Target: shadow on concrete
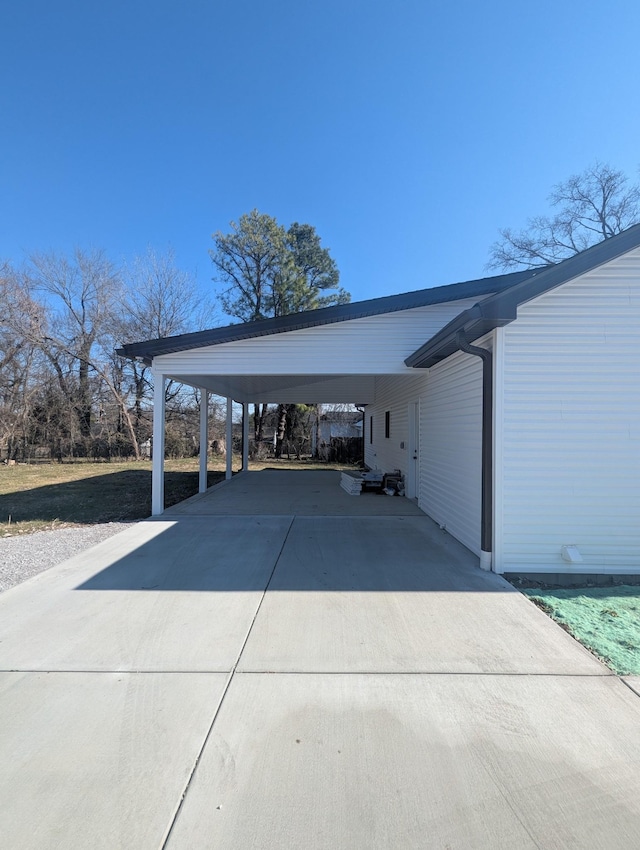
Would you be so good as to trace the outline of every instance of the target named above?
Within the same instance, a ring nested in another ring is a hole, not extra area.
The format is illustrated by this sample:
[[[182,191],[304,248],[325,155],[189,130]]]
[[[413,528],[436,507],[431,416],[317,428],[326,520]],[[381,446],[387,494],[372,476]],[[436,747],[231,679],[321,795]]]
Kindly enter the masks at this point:
[[[315,469],[303,469],[291,470],[268,467],[260,471],[250,471],[237,476],[220,488],[215,488],[195,499],[172,507],[165,517],[184,516],[324,516],[425,516],[413,500],[367,491],[358,496],[350,496],[340,487],[341,473],[337,470]]]
[[[480,570],[476,556],[424,515],[420,517],[201,517],[177,518],[155,536],[95,574],[76,588],[84,591],[139,590],[201,592],[293,591],[335,592],[442,591],[517,592],[500,577]]]
[[[4,521],[11,514],[12,522],[39,521],[51,522],[55,521],[84,524],[141,519],[148,517],[151,512],[151,471],[147,469],[131,469],[114,473],[82,478],[78,480],[46,485],[8,494],[0,495],[0,519]],[[165,472],[165,504],[170,507],[198,492],[198,472]],[[224,473],[208,472],[208,486],[212,486],[224,478]]]

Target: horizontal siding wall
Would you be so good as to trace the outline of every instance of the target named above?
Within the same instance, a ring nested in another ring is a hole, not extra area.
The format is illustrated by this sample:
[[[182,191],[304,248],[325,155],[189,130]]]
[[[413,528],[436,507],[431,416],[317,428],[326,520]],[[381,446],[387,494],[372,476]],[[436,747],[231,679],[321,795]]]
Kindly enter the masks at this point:
[[[165,374],[196,376],[200,374],[225,375],[287,375],[294,373],[306,375],[319,374],[409,374],[410,370],[404,364],[404,360],[460,312],[473,304],[477,298],[456,301],[294,331],[163,355],[154,358],[154,369]]]
[[[431,368],[425,391],[420,399],[420,486],[419,505],[424,511],[473,552],[479,555],[481,550],[482,384],[482,364],[480,358],[459,352]],[[476,344],[489,347],[486,337]]]
[[[365,414],[365,462],[367,466],[389,472],[399,468],[405,476],[407,471],[407,461],[409,449],[408,438],[408,405],[412,402],[417,402],[427,380],[426,374],[416,374],[415,369],[412,377],[388,377],[376,379],[375,404],[367,406]],[[390,437],[385,439],[385,414],[388,410],[390,414]],[[373,415],[374,423],[374,443],[370,443],[370,419]]]
[[[504,329],[503,510],[503,570],[599,572],[640,572],[640,251],[636,251],[562,286],[519,308],[517,320]],[[573,567],[561,560],[560,547],[576,543],[585,561]]]

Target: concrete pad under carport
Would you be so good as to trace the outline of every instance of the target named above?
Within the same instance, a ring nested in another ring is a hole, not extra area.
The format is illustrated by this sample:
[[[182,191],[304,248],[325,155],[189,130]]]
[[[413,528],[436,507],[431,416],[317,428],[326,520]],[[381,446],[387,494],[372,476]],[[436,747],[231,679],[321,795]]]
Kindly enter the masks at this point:
[[[226,672],[232,669],[248,633],[287,534],[292,518],[280,517],[202,518],[185,516],[178,521],[144,521],[62,564],[3,594],[0,622],[0,670],[129,671],[191,671]]]
[[[313,516],[393,516],[402,515],[425,516],[415,502],[409,499],[367,491],[357,496],[349,496],[340,486],[340,472],[333,470],[292,470],[267,468],[261,471],[244,472],[210,489],[166,510],[162,517],[182,515],[256,516],[260,515]]]
[[[208,847],[230,850],[241,847],[304,847],[310,850],[381,850],[443,848],[486,850],[593,848],[620,850],[640,844],[639,711],[637,698],[617,678],[441,675],[237,674],[229,689],[168,842],[168,850]]]
[[[159,849],[169,828],[222,697],[228,678],[227,674],[123,673],[30,673],[0,673],[0,788],[2,808],[0,845],[8,850],[62,849],[67,850],[112,850],[116,848]]]
[[[476,557],[423,514],[419,517],[296,517],[237,669],[244,671],[311,672],[427,672],[608,675],[602,664],[500,576],[479,570]]]

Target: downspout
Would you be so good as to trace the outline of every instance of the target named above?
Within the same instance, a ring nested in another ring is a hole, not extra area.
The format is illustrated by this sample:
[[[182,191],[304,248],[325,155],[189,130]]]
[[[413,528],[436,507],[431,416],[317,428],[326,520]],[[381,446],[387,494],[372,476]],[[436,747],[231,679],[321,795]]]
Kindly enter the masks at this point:
[[[484,348],[472,345],[467,340],[464,329],[458,331],[456,340],[460,349],[464,352],[481,358],[483,371],[482,420],[482,487],[481,510],[481,548],[480,565],[482,569],[490,570],[492,566],[493,489],[493,359],[492,352]]]

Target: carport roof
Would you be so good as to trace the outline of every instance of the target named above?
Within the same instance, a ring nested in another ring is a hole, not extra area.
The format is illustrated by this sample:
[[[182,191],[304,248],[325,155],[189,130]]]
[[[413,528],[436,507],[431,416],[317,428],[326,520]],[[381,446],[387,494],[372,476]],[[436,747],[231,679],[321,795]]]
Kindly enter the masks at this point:
[[[118,354],[134,359],[141,359],[150,364],[155,356],[293,331],[476,297],[480,301],[462,312],[404,361],[407,367],[428,368],[459,350],[458,335],[463,330],[468,341],[472,342],[495,328],[507,324],[516,318],[518,306],[640,246],[640,223],[620,233],[555,265],[516,272],[293,314],[271,319],[230,325],[197,332],[127,344],[116,350]]]
[[[503,291],[531,277],[536,271],[528,270],[512,273],[356,302],[286,315],[281,317],[237,324],[174,336],[127,344],[116,350],[119,355],[131,358],[140,358],[150,363],[155,356],[224,343],[298,330],[323,325],[412,309],[430,305],[483,296]]]

